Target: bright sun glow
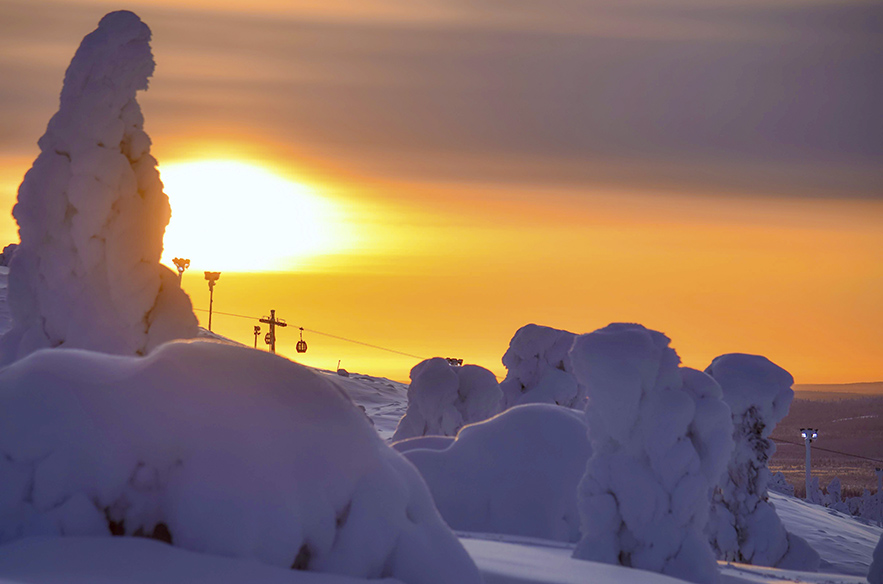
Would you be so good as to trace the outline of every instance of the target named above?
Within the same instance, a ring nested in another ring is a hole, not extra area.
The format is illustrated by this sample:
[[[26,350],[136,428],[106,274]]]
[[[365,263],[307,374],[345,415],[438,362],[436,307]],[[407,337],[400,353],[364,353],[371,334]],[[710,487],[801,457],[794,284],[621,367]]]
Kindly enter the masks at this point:
[[[338,251],[342,245],[340,236],[341,212],[331,201],[318,195],[309,187],[286,179],[262,167],[233,160],[208,160],[165,164],[160,167],[161,177],[172,208],[172,217],[165,234],[163,261],[169,266],[173,257],[191,258],[194,269],[237,271],[271,271],[296,269],[311,257]]]

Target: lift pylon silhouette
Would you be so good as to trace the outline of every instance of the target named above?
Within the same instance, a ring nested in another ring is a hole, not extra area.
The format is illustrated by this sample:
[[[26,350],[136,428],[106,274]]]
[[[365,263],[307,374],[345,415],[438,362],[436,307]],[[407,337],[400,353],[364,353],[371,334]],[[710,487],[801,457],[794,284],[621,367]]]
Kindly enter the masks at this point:
[[[275,310],[270,310],[270,317],[265,317],[259,320],[259,322],[269,324],[269,331],[265,337],[265,343],[269,345],[272,353],[276,353],[276,343],[275,326],[285,327],[289,325],[282,319],[276,319],[275,314]]]

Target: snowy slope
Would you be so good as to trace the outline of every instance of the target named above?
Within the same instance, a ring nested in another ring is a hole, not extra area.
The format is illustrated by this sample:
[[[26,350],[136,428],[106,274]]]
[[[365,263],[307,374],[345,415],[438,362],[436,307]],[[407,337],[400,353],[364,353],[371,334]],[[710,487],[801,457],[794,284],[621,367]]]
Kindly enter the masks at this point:
[[[382,438],[389,440],[395,431],[398,422],[406,412],[408,403],[407,396],[408,385],[387,379],[358,374],[350,374],[347,378],[331,371],[316,369],[315,371],[325,376],[341,389],[358,405],[362,406],[369,418],[373,421],[375,428]]]
[[[883,532],[883,528],[866,524],[840,512],[770,491],[770,499],[787,530],[803,537],[822,557],[821,572],[858,575],[863,576],[867,573],[874,549]]]

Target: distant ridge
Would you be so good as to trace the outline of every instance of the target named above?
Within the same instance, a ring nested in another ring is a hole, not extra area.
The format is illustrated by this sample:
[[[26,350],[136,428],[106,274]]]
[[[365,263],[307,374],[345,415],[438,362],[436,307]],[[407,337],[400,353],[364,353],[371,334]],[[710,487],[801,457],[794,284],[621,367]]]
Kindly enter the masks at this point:
[[[883,381],[865,382],[842,384],[795,384],[793,387],[796,393],[796,398],[811,399],[856,398],[870,396],[883,396]]]

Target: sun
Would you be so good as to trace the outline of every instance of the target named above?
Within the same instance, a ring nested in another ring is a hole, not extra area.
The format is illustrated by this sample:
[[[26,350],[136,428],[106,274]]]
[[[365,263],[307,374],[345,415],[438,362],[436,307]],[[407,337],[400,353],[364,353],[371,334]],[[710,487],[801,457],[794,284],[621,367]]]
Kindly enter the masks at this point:
[[[189,257],[195,269],[230,271],[285,271],[302,268],[308,259],[338,251],[342,244],[340,230],[342,211],[333,201],[320,195],[310,187],[287,179],[261,166],[236,160],[201,160],[197,161],[161,164],[160,174],[171,205],[172,215],[164,237],[163,261],[169,266],[173,257]]]

